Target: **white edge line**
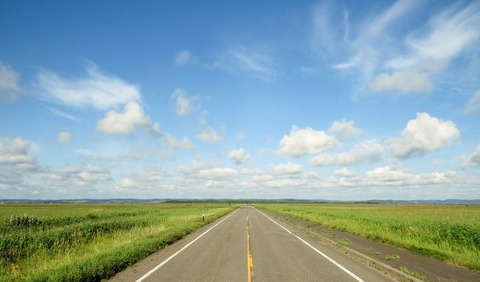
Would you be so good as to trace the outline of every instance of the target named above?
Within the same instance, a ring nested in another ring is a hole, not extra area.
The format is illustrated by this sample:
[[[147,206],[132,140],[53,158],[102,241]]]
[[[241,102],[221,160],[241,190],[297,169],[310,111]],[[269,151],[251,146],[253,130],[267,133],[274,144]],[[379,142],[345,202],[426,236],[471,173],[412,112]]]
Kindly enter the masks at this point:
[[[259,212],[268,219],[295,237],[306,245],[325,258],[339,268],[349,275],[357,281],[361,282],[365,281],[359,277],[343,266],[322,252],[317,249],[313,246],[298,236],[294,234],[289,230],[278,223],[262,212],[255,208],[253,208]]]
[[[175,257],[191,245],[214,228],[223,222],[239,210],[235,210],[235,211],[207,230],[192,241],[183,247],[172,255],[162,262],[138,279],[137,278],[136,282],[141,282],[164,265]]]

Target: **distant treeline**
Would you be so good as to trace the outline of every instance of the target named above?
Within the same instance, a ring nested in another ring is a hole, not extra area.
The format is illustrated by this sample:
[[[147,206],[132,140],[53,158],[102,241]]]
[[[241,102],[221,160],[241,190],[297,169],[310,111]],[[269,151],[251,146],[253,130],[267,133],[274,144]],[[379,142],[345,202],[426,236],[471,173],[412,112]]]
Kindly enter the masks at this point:
[[[265,202],[294,203],[308,203],[331,204],[392,204],[397,205],[401,204],[406,205],[475,205],[480,205],[480,199],[469,200],[463,199],[430,200],[374,200],[376,199],[361,201],[348,201],[319,199],[226,199],[174,199],[170,198],[164,199],[146,199],[124,198],[114,198],[112,199],[55,199],[51,200],[29,199],[0,199],[0,204],[26,204],[30,203],[35,204],[46,204],[79,203],[77,204],[86,203],[187,203],[210,202],[253,203],[257,202],[261,203]]]

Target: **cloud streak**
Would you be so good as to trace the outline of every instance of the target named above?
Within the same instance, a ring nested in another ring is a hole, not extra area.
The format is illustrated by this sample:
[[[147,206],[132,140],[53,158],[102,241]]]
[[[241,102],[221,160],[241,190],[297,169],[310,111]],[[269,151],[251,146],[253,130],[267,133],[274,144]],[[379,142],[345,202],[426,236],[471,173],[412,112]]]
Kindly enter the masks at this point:
[[[279,63],[274,58],[270,52],[263,51],[252,48],[248,48],[241,46],[243,47],[235,47],[228,50],[214,62],[213,67],[219,69],[225,70],[234,74],[246,75],[253,78],[268,82],[272,82],[280,78],[282,71]]]
[[[325,2],[315,8],[312,14],[312,34],[313,50],[319,57],[329,61],[334,69],[356,77],[358,82],[357,88],[377,92],[425,93],[430,92],[435,88],[435,76],[446,70],[452,61],[463,55],[470,56],[474,53],[480,34],[480,4],[477,0],[467,4],[455,3],[442,9],[427,14],[428,20],[426,24],[414,26],[407,26],[414,28],[404,29],[407,19],[413,15],[422,1],[404,0],[399,0],[374,15],[368,15],[353,24],[345,7],[341,12],[331,3]],[[338,17],[343,18],[343,25],[337,25]]]
[[[479,90],[471,97],[466,106],[466,112],[469,114],[479,114],[480,112],[480,90]]]
[[[45,70],[40,70],[37,75],[35,85],[42,98],[48,101],[74,108],[91,108],[104,110],[120,106],[130,102],[138,102],[141,96],[139,87],[128,83],[119,78],[102,73],[95,64],[89,64],[86,70],[87,73],[86,77],[71,79],[64,78],[53,72]]]

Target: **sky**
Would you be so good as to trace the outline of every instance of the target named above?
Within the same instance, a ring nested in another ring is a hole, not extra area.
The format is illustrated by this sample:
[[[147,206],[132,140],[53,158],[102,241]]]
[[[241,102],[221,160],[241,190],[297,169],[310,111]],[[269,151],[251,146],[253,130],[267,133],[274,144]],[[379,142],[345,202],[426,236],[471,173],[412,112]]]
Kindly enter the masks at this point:
[[[400,200],[445,199],[480,199],[480,1],[439,1],[429,0],[368,1],[58,1],[0,1],[0,199],[152,198],[313,199],[349,200],[389,199]]]

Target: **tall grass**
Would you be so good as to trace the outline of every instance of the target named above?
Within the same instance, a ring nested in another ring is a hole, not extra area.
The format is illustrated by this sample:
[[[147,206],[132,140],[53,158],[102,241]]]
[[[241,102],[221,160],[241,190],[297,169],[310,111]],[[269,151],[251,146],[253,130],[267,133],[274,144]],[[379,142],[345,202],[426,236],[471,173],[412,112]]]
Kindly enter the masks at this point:
[[[436,206],[430,205],[426,206],[414,205],[351,205],[341,204],[337,205],[321,204],[261,204],[262,208],[279,212],[326,226],[404,248],[423,255],[446,261],[469,268],[480,272],[480,206]]]
[[[0,281],[98,281],[109,276],[144,257],[167,245],[172,243],[208,223],[233,210],[237,206],[226,204],[212,204],[199,203],[195,204],[102,204],[80,205],[65,204],[53,205],[0,205]],[[201,217],[205,214],[205,223]]]

